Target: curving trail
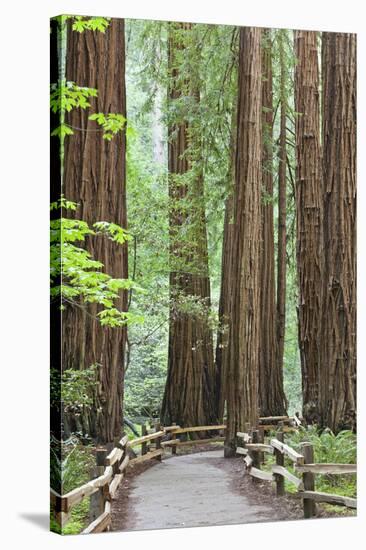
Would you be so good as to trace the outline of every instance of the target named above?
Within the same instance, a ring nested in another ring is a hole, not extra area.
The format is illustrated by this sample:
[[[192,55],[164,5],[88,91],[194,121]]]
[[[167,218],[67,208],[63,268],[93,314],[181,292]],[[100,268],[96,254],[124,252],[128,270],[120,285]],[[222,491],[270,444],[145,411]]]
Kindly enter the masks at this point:
[[[112,530],[132,530],[155,529],[232,524],[290,519],[289,509],[280,499],[264,498],[258,494],[259,487],[246,478],[243,488],[243,468],[242,459],[224,459],[222,450],[218,450],[171,457],[164,460],[132,479],[127,499],[128,505],[126,509],[126,493],[123,487],[112,509]]]

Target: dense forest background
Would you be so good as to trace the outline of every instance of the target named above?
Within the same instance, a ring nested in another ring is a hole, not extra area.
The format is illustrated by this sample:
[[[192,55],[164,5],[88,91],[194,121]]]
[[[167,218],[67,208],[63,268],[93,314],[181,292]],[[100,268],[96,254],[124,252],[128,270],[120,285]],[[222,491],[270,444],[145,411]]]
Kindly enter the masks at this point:
[[[131,145],[128,169],[127,201],[129,214],[129,227],[136,241],[136,247],[130,247],[130,265],[136,266],[136,279],[148,290],[145,296],[134,294],[130,308],[145,315],[145,325],[131,327],[129,339],[129,359],[125,388],[125,405],[128,416],[158,416],[166,378],[168,342],[169,294],[168,254],[169,250],[168,217],[167,147],[168,134],[163,116],[168,117],[166,101],[167,71],[167,24],[130,21],[127,25],[127,73],[128,119],[135,132]],[[204,160],[205,206],[210,280],[212,321],[217,331],[221,281],[222,245],[224,230],[225,206],[231,183],[232,122],[237,83],[238,30],[230,27],[212,27],[201,25],[195,31],[199,37],[206,35],[205,42],[200,51],[194,50],[189,54],[194,58],[190,61],[200,67],[201,95],[200,110],[195,115],[200,123],[204,121]],[[287,274],[286,327],[284,364],[284,383],[289,402],[289,413],[302,410],[300,361],[297,339],[296,299],[295,214],[293,181],[289,178],[294,177],[294,142],[290,132],[288,136],[292,172],[287,174]],[[272,39],[278,51],[280,35],[286,64],[285,85],[286,101],[289,105],[288,124],[293,126],[293,109],[289,88],[293,82],[294,58],[291,31],[282,31]],[[273,223],[276,252],[278,240],[278,186],[271,197],[264,195],[264,200],[273,203],[274,217]],[[273,70],[276,78],[275,103],[279,102],[279,58],[277,50]],[[280,128],[278,109],[274,121],[274,142],[278,143]],[[279,158],[277,149],[272,168],[277,180]],[[148,50],[140,48],[150,34],[154,39]],[[146,205],[146,195],[151,199]]]
[[[51,426],[55,441],[77,435],[84,442],[112,443],[130,423],[159,419],[165,424],[202,425],[227,420],[226,455],[232,454],[236,431],[247,421],[254,423],[259,416],[301,413],[305,422],[334,431],[356,430],[355,160],[356,150],[356,37],[350,34],[284,30],[64,16],[52,20],[51,39],[51,193],[51,305],[53,356],[51,376]]]

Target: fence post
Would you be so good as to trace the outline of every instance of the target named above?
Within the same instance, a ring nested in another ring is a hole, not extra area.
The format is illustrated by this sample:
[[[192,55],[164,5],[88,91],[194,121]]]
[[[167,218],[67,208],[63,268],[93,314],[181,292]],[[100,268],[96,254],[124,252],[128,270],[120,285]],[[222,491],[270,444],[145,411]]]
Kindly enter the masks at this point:
[[[141,454],[144,455],[148,452],[148,447],[147,442],[141,444]],[[146,424],[142,424],[141,427],[141,435],[143,436],[147,435],[148,431],[147,430]]]
[[[176,455],[177,451],[177,447],[178,446],[174,445],[171,447],[171,451],[172,455]],[[175,433],[173,433],[172,436],[172,440],[176,440],[177,437]],[[172,425],[176,425],[175,421],[174,423],[173,421]]]
[[[263,426],[258,426],[258,442],[260,443],[264,443],[264,430]],[[258,459],[260,464],[264,464],[265,460],[265,453],[263,452],[259,452],[258,455]]]
[[[113,476],[117,474],[119,474],[119,469],[120,461],[116,461],[113,465],[112,467],[113,469]],[[119,444],[120,436],[114,439],[114,445],[113,449],[118,448]],[[123,458],[123,453],[122,456]]]
[[[304,457],[304,464],[314,463],[314,453],[313,446],[310,442],[306,442],[302,444],[301,451]],[[309,518],[313,517],[316,513],[316,508],[314,500],[303,498],[304,517]],[[307,490],[314,491],[315,489],[315,477],[313,473],[304,472],[302,478],[303,476],[303,480],[304,490],[307,491]]]
[[[160,437],[159,436],[156,440],[156,449],[161,449],[161,444],[162,438]],[[155,428],[156,431],[160,431],[161,429],[161,425],[160,423],[156,423]],[[162,455],[160,454],[157,458],[158,461],[162,461]]]
[[[90,523],[94,521],[100,514],[104,512],[104,490],[102,486],[98,491],[90,496],[89,515]],[[96,449],[96,466],[93,470],[91,477],[92,479],[99,476],[103,474],[105,467],[104,463],[106,457],[108,453],[107,449],[101,448]]]
[[[279,474],[275,474],[276,490],[276,496],[283,496],[285,492],[285,485],[283,476]],[[280,466],[284,466],[284,456],[282,452],[277,449],[275,449],[276,464]],[[282,430],[282,425],[276,434],[276,438],[283,443],[284,441],[284,434]]]
[[[252,466],[258,469],[260,469],[259,455],[259,451],[252,451],[252,456],[253,462]],[[259,436],[259,432],[257,429],[253,429],[255,430],[252,430],[252,443],[258,443]],[[253,481],[257,481],[259,480],[253,477],[252,478]]]

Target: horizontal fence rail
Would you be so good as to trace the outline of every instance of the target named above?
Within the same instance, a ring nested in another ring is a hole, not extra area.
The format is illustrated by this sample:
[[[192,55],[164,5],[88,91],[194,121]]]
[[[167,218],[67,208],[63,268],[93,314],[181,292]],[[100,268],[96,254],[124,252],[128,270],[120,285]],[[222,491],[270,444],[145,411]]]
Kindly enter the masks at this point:
[[[111,501],[115,500],[118,489],[124,477],[126,469],[131,466],[153,459],[161,460],[164,453],[165,448],[170,447],[174,455],[177,447],[220,442],[224,441],[224,437],[215,435],[210,438],[184,440],[176,436],[181,435],[212,432],[223,432],[227,425],[201,426],[182,428],[178,425],[163,427],[159,426],[153,431],[131,440],[125,435],[116,443],[114,447],[104,459],[103,464],[104,469],[101,475],[64,495],[59,494],[51,488],[50,493],[51,503],[54,509],[55,519],[63,527],[69,519],[72,507],[80,503],[84,498],[94,496],[99,493],[100,514],[83,530],[81,534],[98,533],[109,530],[111,525]],[[141,454],[132,458],[128,452],[137,446],[141,446]],[[163,441],[163,437],[169,437],[167,441]],[[147,432],[145,426],[143,431]]]
[[[237,432],[237,437],[241,444],[236,449],[237,454],[242,455],[247,473],[254,478],[266,481],[274,481],[276,485],[277,495],[281,497],[284,493],[284,478],[297,487],[297,496],[303,499],[304,517],[309,518],[315,516],[315,502],[323,502],[357,509],[357,499],[350,497],[315,491],[315,474],[334,475],[357,474],[357,464],[313,463],[313,448],[310,443],[304,442],[300,453],[288,445],[284,443],[284,434],[286,426],[281,425],[276,438],[271,438],[268,443],[258,443],[258,430],[249,428],[247,432]],[[274,454],[276,458],[276,463],[271,465],[271,471],[261,469],[260,464],[265,462],[264,453]],[[293,469],[302,477],[298,477],[287,469],[283,463],[286,456],[293,464]],[[283,417],[276,417],[282,423]]]
[[[56,521],[63,527],[69,519],[72,507],[78,504],[86,497],[92,497],[97,503],[98,516],[82,531],[83,534],[104,532],[111,529],[111,502],[116,499],[118,489],[124,477],[127,468],[153,459],[161,461],[166,449],[170,448],[172,455],[176,454],[177,448],[194,445],[215,443],[224,441],[225,424],[188,427],[182,427],[178,425],[163,427],[157,424],[154,430],[147,430],[146,426],[142,426],[142,436],[131,440],[125,434],[110,452],[100,450],[102,457],[100,475],[62,496],[51,489],[50,496]],[[314,463],[312,446],[305,442],[301,454],[284,443],[284,433],[298,428],[302,420],[295,415],[294,417],[277,416],[271,417],[260,417],[258,429],[249,429],[250,424],[245,425],[245,431],[237,432],[237,438],[241,443],[236,449],[236,453],[242,456],[247,473],[256,480],[276,482],[277,496],[284,495],[284,479],[295,485],[298,497],[303,499],[304,517],[312,517],[315,512],[315,502],[325,502],[357,509],[357,500],[353,498],[325,493],[315,491],[314,479],[316,474],[336,475],[354,474],[358,471],[356,464],[320,464]],[[276,463],[271,465],[271,471],[261,470],[261,463],[265,463],[265,454],[275,455]],[[277,430],[276,436],[264,441],[264,433],[269,430]],[[292,462],[295,473],[290,472],[284,465],[285,456]],[[132,449],[141,446],[141,454],[136,456]],[[207,437],[211,431],[213,437]]]

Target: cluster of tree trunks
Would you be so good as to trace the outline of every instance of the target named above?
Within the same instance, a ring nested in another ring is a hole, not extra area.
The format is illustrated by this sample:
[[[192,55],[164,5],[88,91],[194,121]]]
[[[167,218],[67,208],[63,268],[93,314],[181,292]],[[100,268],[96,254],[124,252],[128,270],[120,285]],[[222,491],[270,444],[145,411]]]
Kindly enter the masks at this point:
[[[239,33],[237,108],[233,124],[233,161],[229,176],[231,183],[225,211],[219,315],[221,326],[217,340],[215,365],[212,333],[207,319],[211,304],[200,124],[181,118],[170,123],[168,130],[170,273],[170,302],[168,372],[161,414],[162,422],[186,426],[216,423],[227,412],[225,456],[235,455],[236,434],[248,422],[255,424],[259,415],[285,415],[287,406],[283,385],[283,367],[286,301],[286,133],[287,107],[284,45],[280,30],[280,126],[279,145],[277,282],[275,275],[273,188],[273,102],[271,32],[244,26]],[[295,31],[295,41],[296,183],[298,304],[298,329],[303,388],[303,410],[306,420],[337,430],[356,427],[356,206],[356,37],[350,34],[322,33],[322,101],[320,106],[320,79],[318,61],[318,32]],[[85,109],[73,109],[65,119],[75,134],[65,142],[63,195],[79,204],[74,217],[90,223],[109,220],[127,228],[126,203],[126,139],[123,131],[107,142]],[[72,303],[62,315],[62,368],[81,369],[98,364],[98,391],[94,412],[95,435],[103,442],[110,442],[121,433],[126,328],[102,328],[97,318],[97,306]],[[94,112],[126,114],[124,20],[112,19],[105,33],[67,31],[66,80],[98,90],[98,97],[92,100]],[[187,93],[199,112],[200,94],[196,68],[183,61],[187,44],[194,44],[194,25],[186,23],[169,24],[168,49],[168,104],[174,108]],[[128,277],[127,247],[93,235],[84,244],[93,257],[103,262],[106,272],[114,277]],[[127,295],[122,291],[117,307],[127,310]],[[199,304],[197,311],[186,304]]]
[[[277,293],[277,310],[275,297],[276,293],[274,236],[273,205],[273,112],[272,39],[270,31],[264,30],[261,37],[260,53],[262,66],[256,66],[261,73],[261,103],[260,107],[261,119],[255,122],[261,133],[260,151],[261,155],[261,174],[260,219],[254,218],[259,225],[259,264],[258,271],[259,297],[257,302],[256,321],[259,325],[259,339],[255,338],[250,345],[254,345],[252,359],[256,356],[254,378],[258,378],[257,389],[258,393],[257,402],[258,410],[254,410],[254,415],[285,415],[287,405],[283,385],[283,363],[285,316],[286,268],[286,98],[281,96],[281,128],[279,190],[280,199],[279,214],[279,239]],[[219,309],[219,318],[224,328],[219,331],[217,341],[216,359],[218,383],[220,389],[219,418],[223,416],[226,402],[229,418],[230,400],[235,399],[234,394],[230,395],[228,388],[230,376],[229,363],[238,361],[237,369],[248,368],[243,366],[244,358],[230,357],[233,332],[234,314],[237,305],[235,297],[238,273],[234,274],[234,269],[242,269],[236,262],[240,262],[235,246],[235,238],[238,231],[238,217],[234,216],[238,196],[232,190],[226,202],[223,240],[221,289]],[[239,63],[239,95],[238,107],[243,118],[247,116],[240,101],[241,93],[243,98],[247,92],[241,88],[247,84],[241,73],[247,68]],[[233,150],[237,149],[237,158],[244,159],[249,163],[250,151],[243,155],[239,137],[237,134],[233,140]],[[252,223],[253,219],[244,214],[242,220],[242,232],[246,223]],[[233,166],[232,175],[235,179],[237,192],[238,173]],[[241,424],[252,419],[245,413],[240,420]],[[232,443],[227,444],[226,455],[232,454]],[[285,85],[281,70],[282,89]],[[241,56],[243,56],[243,42],[241,42]]]
[[[169,424],[175,422],[181,426],[206,425],[217,421],[215,390],[215,371],[212,332],[209,328],[205,311],[210,312],[210,282],[208,272],[208,256],[204,193],[204,183],[201,163],[199,122],[192,128],[185,119],[172,122],[168,130],[168,158],[170,207],[169,220],[170,246],[170,303],[168,369],[167,378],[161,413],[162,422]],[[168,94],[168,104],[172,107],[183,95],[182,87],[193,99],[198,107],[200,95],[196,80],[188,74],[181,75],[179,66],[187,41],[192,39],[192,24],[186,23],[170,24],[169,35],[169,72],[171,79]],[[195,313],[184,309],[184,300],[196,302],[201,306],[201,313]],[[190,234],[190,240],[182,239],[182,234]]]
[[[126,201],[126,140],[124,132],[120,132],[110,141],[104,140],[101,128],[88,119],[90,113],[83,109],[73,109],[66,117],[66,123],[74,130],[74,134],[65,140],[63,193],[67,199],[78,203],[78,208],[72,215],[91,224],[97,221],[104,221],[116,223],[127,228]],[[92,434],[104,443],[112,441],[122,433],[122,418],[124,363],[124,353],[126,337],[126,328],[103,328],[96,316],[99,308],[95,305],[69,304],[63,313],[62,328],[62,352],[63,368],[83,369],[98,364],[98,388],[91,426]],[[124,19],[113,19],[104,33],[87,30],[81,33],[72,31],[70,23],[67,34],[66,79],[78,85],[98,89],[98,96],[91,100],[93,111],[105,113],[118,113],[126,116]],[[91,236],[86,239],[85,247],[93,257],[104,264],[104,270],[113,277],[126,278],[128,274],[127,246],[115,243],[106,237]],[[127,311],[127,292],[122,292],[115,305],[122,311]]]
[[[356,37],[350,34],[324,33],[322,49],[322,133],[320,129],[320,78],[318,62],[318,32],[294,31],[296,61],[294,94],[296,117],[296,192],[298,299],[298,330],[303,392],[303,413],[307,421],[338,431],[345,428],[356,429],[356,213],[355,208],[356,186]],[[235,185],[233,196],[228,199],[224,227],[222,289],[219,314],[229,325],[226,350],[223,337],[219,335],[217,355],[227,407],[227,423],[226,456],[232,455],[236,430],[255,420],[259,409],[262,415],[283,414],[286,410],[282,371],[284,350],[286,294],[286,112],[285,67],[283,38],[279,32],[280,61],[280,114],[278,203],[277,306],[275,300],[273,233],[272,110],[271,62],[268,31],[264,31],[261,68],[253,29],[240,29],[239,77]],[[262,121],[255,118],[260,88],[255,89],[255,71],[250,62],[262,73]],[[265,198],[257,212],[255,194],[258,178],[262,181]],[[261,245],[259,257],[252,253],[251,245],[254,233]],[[258,146],[255,135],[257,128],[262,130],[262,144]],[[258,152],[262,154],[261,176],[257,164]],[[260,287],[260,295],[255,294],[256,286],[256,280]],[[227,222],[233,214],[235,222],[231,225]],[[244,57],[249,48],[251,61]],[[249,141],[251,146],[250,154],[246,148]]]
[[[295,46],[297,61],[295,80],[295,108],[298,113],[296,125],[297,173],[297,240],[299,304],[299,335],[303,388],[303,411],[307,422],[315,422],[336,432],[342,429],[356,429],[356,179],[356,35],[341,33],[323,33],[322,52],[322,140],[320,129],[319,82],[317,32],[295,31]]]

